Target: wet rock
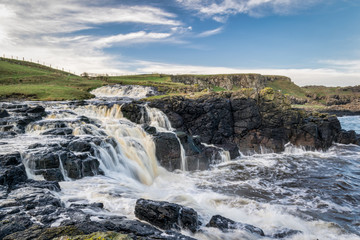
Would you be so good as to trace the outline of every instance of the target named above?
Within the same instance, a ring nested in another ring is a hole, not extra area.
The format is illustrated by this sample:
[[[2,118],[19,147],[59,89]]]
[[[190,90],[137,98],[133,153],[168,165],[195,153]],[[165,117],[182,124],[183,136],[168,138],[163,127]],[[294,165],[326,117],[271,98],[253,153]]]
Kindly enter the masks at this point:
[[[358,137],[355,131],[348,131],[342,130],[337,137],[337,142],[343,144],[358,144],[359,146],[360,138],[360,137]]]
[[[223,217],[219,215],[216,215],[212,217],[210,221],[206,226],[207,227],[212,227],[217,228],[224,232],[229,231],[227,230],[238,229],[245,230],[254,234],[257,234],[261,236],[265,236],[263,230],[259,228],[249,224],[239,223],[241,222],[236,222],[230,219]]]
[[[0,222],[0,239],[22,239],[20,238],[12,237],[4,238],[7,236],[14,233],[18,232],[23,231],[29,227],[33,224],[29,217],[20,217],[14,216],[16,217],[11,217],[8,219],[1,221]]]
[[[51,135],[62,136],[71,135],[73,133],[73,129],[69,128],[58,128],[56,129],[51,129],[46,131],[41,134],[44,135]]]
[[[21,156],[19,152],[15,152],[15,153],[4,154],[0,154],[0,167],[4,167],[17,165],[21,163]]]
[[[8,116],[10,116],[8,112],[6,110],[2,109],[0,109],[0,118],[10,117]]]
[[[81,159],[81,155],[79,159],[79,157],[71,153],[67,153],[66,157],[62,158],[63,162],[64,168],[67,174],[67,176],[73,179],[79,179],[88,176],[94,176],[102,173],[99,168],[100,164],[96,157],[92,157],[90,156],[85,159]]]
[[[16,185],[12,188],[15,189],[13,190],[27,187],[29,187],[44,189],[48,189],[52,191],[60,192],[61,190],[59,183],[55,181],[38,181],[30,179],[29,179],[24,182]]]
[[[135,210],[135,216],[140,219],[148,222],[153,225],[165,230],[176,229],[178,230],[182,228],[190,230],[192,232],[196,232],[200,225],[198,220],[198,216],[196,211],[190,208],[184,207],[180,205],[167,202],[147,200],[143,199],[138,199],[136,203]]]
[[[90,151],[91,147],[91,145],[88,141],[80,139],[78,139],[73,141],[68,144],[68,148],[70,151],[81,152],[85,152]]]
[[[79,179],[88,176],[93,176],[98,174],[102,174],[102,172],[99,168],[100,164],[97,158],[93,157],[90,152],[86,152],[85,150],[91,150],[91,145],[82,140],[71,141],[70,144],[64,143],[64,147],[56,145],[54,146],[48,146],[47,150],[37,151],[39,150],[29,152],[24,155],[24,161],[33,170],[36,175],[43,175],[46,181],[63,181],[65,176],[73,179]],[[75,154],[68,149],[83,151],[83,154]]]
[[[181,165],[181,151],[180,144],[175,134],[174,133],[164,132],[159,132],[153,136],[153,138],[156,148],[156,156],[161,166],[162,166],[167,169],[167,170],[172,171],[176,169],[180,169]]]
[[[141,105],[136,103],[137,102],[134,102],[130,103],[126,103],[122,105],[121,110],[123,114],[123,116],[133,122],[140,124],[146,122],[147,122],[148,117],[144,108],[145,107]]]
[[[21,183],[27,180],[27,177],[24,165],[22,164],[20,164],[16,166],[12,166],[5,168],[0,168],[0,185],[2,185],[7,187],[10,189],[17,184]]]
[[[75,208],[83,209],[84,208],[100,209],[103,209],[104,206],[103,203],[93,203],[89,204],[71,204],[70,207]]]
[[[56,181],[58,182],[63,181],[65,180],[63,175],[60,169],[56,168],[49,168],[51,169],[46,169],[34,170],[35,175],[41,175],[43,176],[45,180],[50,181]]]
[[[275,233],[271,235],[272,238],[279,239],[290,237],[297,234],[301,234],[302,232],[303,231],[288,229],[283,229],[279,230]]]
[[[149,124],[145,124],[144,123],[143,128],[148,134],[155,135],[157,132],[156,128],[148,125]]]
[[[28,113],[35,114],[44,114],[45,112],[45,108],[41,106],[36,106],[36,107],[28,109],[26,112]]]
[[[120,232],[132,233],[136,235],[137,236],[158,236],[162,234],[162,232],[156,228],[150,225],[136,220],[132,220],[124,219],[116,220],[112,219],[111,222],[106,222],[104,223],[107,228]]]
[[[14,239],[21,240],[29,240],[33,239],[40,240],[44,240],[53,239],[57,237],[66,236],[70,236],[70,237],[78,235],[83,235],[84,233],[80,230],[73,226],[55,227],[49,228],[45,228],[37,225],[28,229],[10,235],[4,238],[4,240],[10,240]]]

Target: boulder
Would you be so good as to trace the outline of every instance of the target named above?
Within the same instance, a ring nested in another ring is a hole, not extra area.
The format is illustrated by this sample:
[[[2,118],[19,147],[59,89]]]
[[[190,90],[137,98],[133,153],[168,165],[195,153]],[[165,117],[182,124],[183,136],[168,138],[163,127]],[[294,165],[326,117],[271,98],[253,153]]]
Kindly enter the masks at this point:
[[[0,118],[10,117],[8,116],[10,116],[8,112],[4,109],[0,109]]]
[[[224,232],[228,232],[227,231],[236,229],[245,230],[251,233],[256,234],[261,236],[265,236],[263,230],[259,228],[252,225],[233,221],[233,220],[223,217],[219,215],[216,215],[211,218],[210,222],[205,226],[208,227],[212,227],[217,228]]]
[[[17,184],[21,183],[27,180],[27,177],[24,165],[22,164],[20,164],[16,166],[12,166],[5,168],[0,168],[0,185],[2,185],[7,187],[10,189]]]
[[[153,138],[155,145],[156,149],[155,153],[157,158],[160,165],[167,169],[167,170],[172,171],[176,169],[180,169],[181,163],[181,150],[179,141],[174,133],[166,132],[159,132],[153,136]]]
[[[136,203],[135,210],[135,216],[140,219],[148,222],[153,225],[165,230],[169,230],[174,229],[178,230],[183,229],[187,229],[192,232],[196,232],[200,225],[198,218],[197,212],[191,208],[188,208],[180,205],[167,202],[159,201],[155,201],[142,199],[138,199]]]
[[[271,237],[277,239],[281,239],[293,236],[294,235],[303,233],[302,232],[302,231],[290,229],[285,229],[287,228],[283,229],[277,231],[271,235]]]
[[[73,131],[73,129],[69,128],[57,128],[55,129],[51,129],[46,131],[41,134],[44,135],[54,135],[61,136],[72,135]]]

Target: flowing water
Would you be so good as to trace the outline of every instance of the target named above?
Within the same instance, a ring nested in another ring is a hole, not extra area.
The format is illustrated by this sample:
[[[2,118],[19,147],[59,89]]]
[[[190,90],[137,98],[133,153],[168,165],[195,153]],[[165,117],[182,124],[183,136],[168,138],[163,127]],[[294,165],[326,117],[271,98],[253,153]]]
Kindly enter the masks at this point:
[[[224,153],[224,161],[205,171],[181,171],[169,172],[158,165],[155,155],[155,146],[150,135],[145,132],[142,127],[123,118],[121,111],[121,103],[104,105],[89,101],[87,106],[71,106],[67,103],[44,103],[50,113],[45,121],[65,120],[78,136],[98,136],[104,139],[99,147],[94,145],[104,175],[89,177],[74,181],[65,181],[60,183],[62,190],[61,197],[65,204],[90,202],[100,202],[104,204],[104,211],[95,213],[99,215],[123,215],[134,219],[134,206],[138,198],[167,201],[193,208],[199,213],[201,222],[205,225],[213,215],[219,214],[233,220],[254,225],[263,229],[266,235],[270,236],[279,230],[286,229],[299,230],[303,233],[290,236],[286,239],[360,239],[360,146],[336,144],[327,151],[308,151],[288,145],[283,153],[270,153],[245,155],[230,161]],[[7,148],[23,151],[29,145],[35,142],[61,142],[61,137],[51,138],[38,134],[47,129],[38,122],[28,127],[26,134],[10,140],[9,144],[0,146],[0,151],[11,151]],[[187,232],[182,232],[198,239],[258,239],[259,236],[240,230],[225,233],[212,228],[203,228],[203,232],[192,235]],[[146,107],[150,120],[149,124],[163,131],[173,131],[165,115],[158,110]],[[348,120],[354,121],[353,129],[360,129],[359,117],[350,117],[345,121],[341,120],[344,128]],[[87,116],[95,121],[87,124],[75,120],[80,116]]]

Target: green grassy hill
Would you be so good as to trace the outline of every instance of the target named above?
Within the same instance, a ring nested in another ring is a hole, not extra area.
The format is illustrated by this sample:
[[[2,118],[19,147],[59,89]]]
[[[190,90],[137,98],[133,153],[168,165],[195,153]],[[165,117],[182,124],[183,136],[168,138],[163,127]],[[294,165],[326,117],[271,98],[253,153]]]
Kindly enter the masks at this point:
[[[3,58],[0,58],[0,99],[4,100],[11,99],[45,100],[58,100],[81,99],[85,99],[92,96],[88,91],[92,89],[101,86],[102,82],[98,80],[89,80],[72,74],[34,63]]]

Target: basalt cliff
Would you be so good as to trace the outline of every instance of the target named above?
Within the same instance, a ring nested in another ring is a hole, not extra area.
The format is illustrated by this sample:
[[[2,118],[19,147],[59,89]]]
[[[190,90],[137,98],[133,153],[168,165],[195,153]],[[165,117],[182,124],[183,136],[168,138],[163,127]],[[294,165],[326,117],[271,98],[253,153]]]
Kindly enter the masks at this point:
[[[199,136],[202,142],[220,146],[230,151],[232,158],[236,156],[239,150],[244,153],[251,152],[260,152],[265,149],[277,152],[283,151],[285,144],[289,143],[309,149],[327,149],[334,143],[360,143],[354,131],[343,131],[336,116],[326,114],[310,113],[300,110],[292,109],[289,98],[269,88],[265,88],[258,94],[253,90],[247,90],[235,92],[227,92],[210,94],[194,99],[179,97],[170,97],[150,102],[149,106],[157,108],[166,114],[174,128],[191,136]]]

